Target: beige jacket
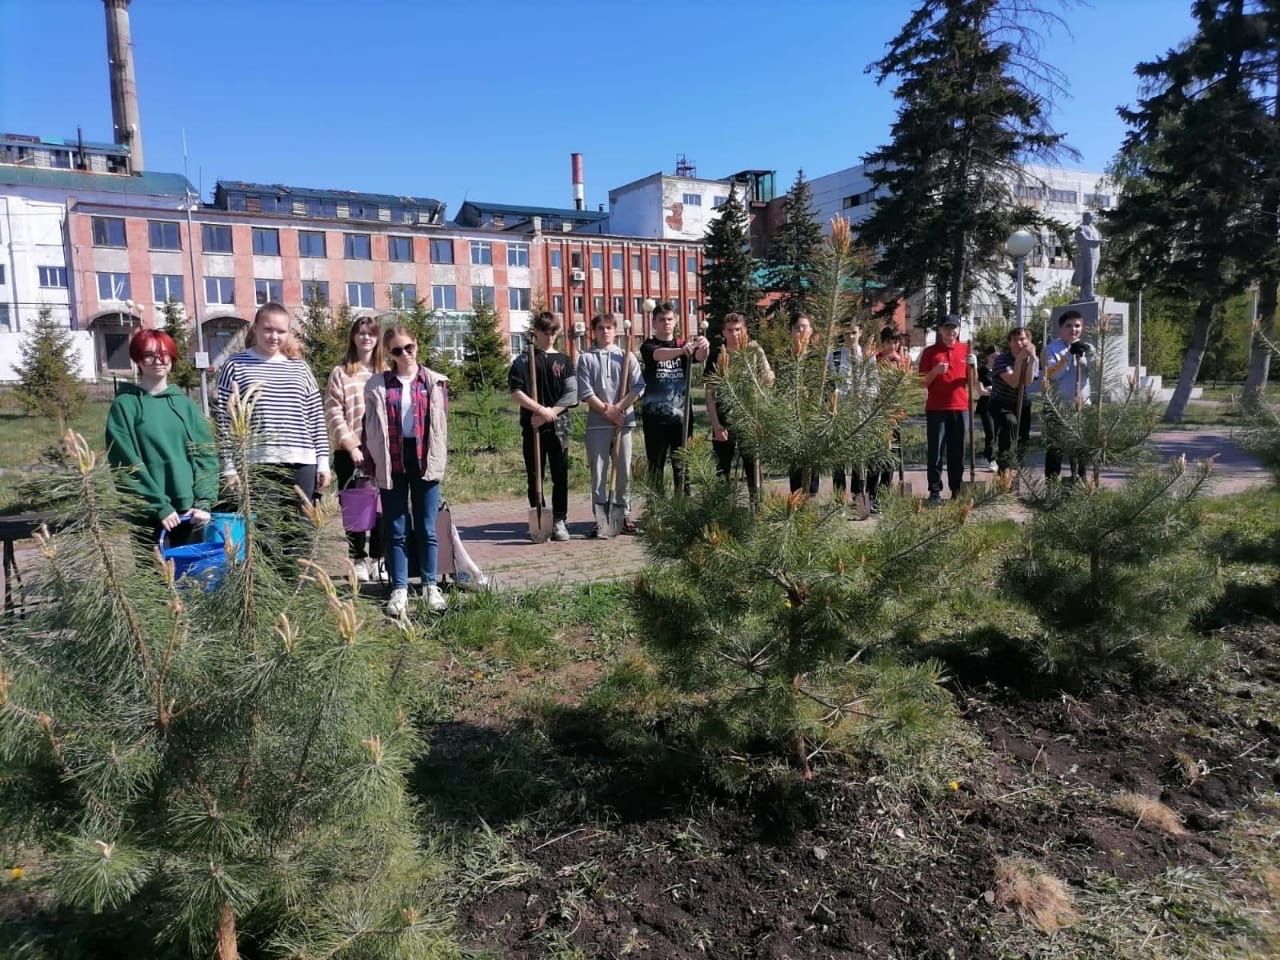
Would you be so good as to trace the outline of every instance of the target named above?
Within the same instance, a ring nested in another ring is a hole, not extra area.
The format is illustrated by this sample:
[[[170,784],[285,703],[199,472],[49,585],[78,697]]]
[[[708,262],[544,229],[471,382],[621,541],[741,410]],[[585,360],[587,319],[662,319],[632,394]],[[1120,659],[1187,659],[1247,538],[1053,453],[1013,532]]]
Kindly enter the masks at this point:
[[[360,446],[364,411],[364,399],[365,389],[372,374],[368,369],[362,368],[350,375],[342,364],[333,369],[328,379],[323,403],[326,421],[334,450],[344,450],[349,453]]]
[[[393,485],[389,447],[385,379],[382,373],[371,376],[365,389],[364,438],[365,452],[373,466],[376,481],[379,489],[391,489]],[[430,399],[430,420],[426,461],[423,479],[429,481],[441,481],[447,465],[447,403],[448,378],[426,367],[420,367],[425,371]]]

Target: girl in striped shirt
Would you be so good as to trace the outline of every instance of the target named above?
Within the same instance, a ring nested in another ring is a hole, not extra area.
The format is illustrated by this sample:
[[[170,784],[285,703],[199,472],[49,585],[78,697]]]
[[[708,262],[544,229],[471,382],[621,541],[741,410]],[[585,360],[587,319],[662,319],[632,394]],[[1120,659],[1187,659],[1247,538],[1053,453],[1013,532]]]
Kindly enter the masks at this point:
[[[356,320],[350,328],[346,355],[343,363],[333,368],[328,379],[323,404],[325,417],[334,448],[334,464],[339,488],[346,486],[358,468],[371,477],[373,468],[367,464],[362,448],[364,436],[365,387],[373,374],[384,370],[386,365],[382,354],[380,325],[375,318],[367,316]],[[380,525],[369,532],[351,532],[347,534],[350,556],[354,563],[357,577],[362,583],[370,580],[382,555],[382,538]]]
[[[250,443],[249,461],[267,466],[267,476],[280,486],[286,502],[296,502],[295,486],[310,500],[314,500],[330,481],[329,442],[325,427],[319,389],[307,363],[289,355],[290,321],[287,311],[280,303],[269,302],[258,309],[250,331],[250,347],[234,355],[222,368],[217,381],[218,425],[224,441],[223,474],[233,488],[239,481],[235,466],[225,445],[230,429],[230,400],[235,389],[243,398],[255,384],[261,386],[252,410],[253,436]]]

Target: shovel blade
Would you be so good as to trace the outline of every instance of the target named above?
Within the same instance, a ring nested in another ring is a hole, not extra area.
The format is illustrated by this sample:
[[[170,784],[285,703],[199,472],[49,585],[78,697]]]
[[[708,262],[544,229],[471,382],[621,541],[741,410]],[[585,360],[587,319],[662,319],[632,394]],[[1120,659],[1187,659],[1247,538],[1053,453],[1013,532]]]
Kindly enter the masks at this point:
[[[625,511],[620,505],[613,505],[606,510],[602,531],[602,537],[613,538],[621,535],[625,519]]]
[[[545,508],[535,508],[528,509],[528,525],[530,540],[535,543],[542,543],[550,539],[553,529],[553,517],[551,511]]]

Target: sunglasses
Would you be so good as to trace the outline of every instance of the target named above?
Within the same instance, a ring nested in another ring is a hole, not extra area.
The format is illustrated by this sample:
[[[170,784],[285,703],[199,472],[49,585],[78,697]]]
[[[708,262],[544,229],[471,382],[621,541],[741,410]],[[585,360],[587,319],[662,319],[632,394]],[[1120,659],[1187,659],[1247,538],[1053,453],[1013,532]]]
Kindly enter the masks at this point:
[[[392,347],[390,351],[393,356],[399,357],[408,354],[412,354],[416,352],[416,344],[412,343],[408,343],[401,346]]]

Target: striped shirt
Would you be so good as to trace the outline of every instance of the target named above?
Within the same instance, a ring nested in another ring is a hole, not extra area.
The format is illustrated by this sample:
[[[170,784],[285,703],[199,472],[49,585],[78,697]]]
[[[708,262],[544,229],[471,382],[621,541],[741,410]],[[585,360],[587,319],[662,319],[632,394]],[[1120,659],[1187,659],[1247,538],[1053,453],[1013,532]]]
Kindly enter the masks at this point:
[[[329,433],[335,448],[351,452],[363,442],[363,420],[365,407],[364,392],[372,373],[369,368],[359,367],[355,373],[347,373],[345,366],[339,365],[334,368],[329,377],[326,388],[323,405]]]
[[[249,349],[234,355],[221,369],[217,383],[217,422],[223,442],[223,473],[231,473],[234,469],[226,446],[230,435],[230,400],[236,387],[243,398],[254,385],[261,385],[252,413],[253,436],[249,456],[254,463],[315,464],[319,473],[329,473],[330,444],[325,427],[319,390],[313,375],[304,361],[281,356],[268,360]]]

